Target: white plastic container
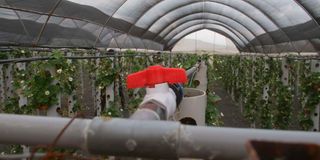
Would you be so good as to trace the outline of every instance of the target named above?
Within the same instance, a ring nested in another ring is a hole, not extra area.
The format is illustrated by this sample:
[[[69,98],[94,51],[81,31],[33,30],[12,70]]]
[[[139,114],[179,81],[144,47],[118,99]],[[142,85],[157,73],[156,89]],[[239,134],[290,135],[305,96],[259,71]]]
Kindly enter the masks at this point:
[[[175,119],[178,121],[183,122],[187,122],[188,124],[192,124],[196,125],[201,126],[205,126],[205,116],[207,104],[207,97],[206,92],[198,89],[190,88],[185,88],[184,91],[184,97],[175,115]]]

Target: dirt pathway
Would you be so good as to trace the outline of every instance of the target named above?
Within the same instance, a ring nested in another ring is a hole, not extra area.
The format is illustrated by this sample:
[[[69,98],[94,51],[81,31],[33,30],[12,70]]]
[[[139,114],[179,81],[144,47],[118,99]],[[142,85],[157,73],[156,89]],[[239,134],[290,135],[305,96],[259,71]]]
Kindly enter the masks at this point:
[[[213,89],[216,94],[221,97],[222,100],[217,104],[219,111],[223,113],[222,121],[224,122],[224,126],[227,127],[246,128],[250,128],[250,125],[241,114],[240,107],[234,102],[230,96],[223,87],[223,86],[218,83],[220,82],[216,82],[213,86]]]

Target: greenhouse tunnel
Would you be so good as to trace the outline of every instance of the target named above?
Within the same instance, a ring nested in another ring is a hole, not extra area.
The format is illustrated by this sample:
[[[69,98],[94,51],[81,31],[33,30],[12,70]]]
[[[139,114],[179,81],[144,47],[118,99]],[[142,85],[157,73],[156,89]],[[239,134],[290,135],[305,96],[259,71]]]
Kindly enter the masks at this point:
[[[135,157],[159,159],[197,158],[202,159],[283,159],[319,159],[320,153],[320,0],[0,0],[0,159],[50,159],[59,158],[82,159],[106,159],[116,157]],[[209,41],[197,39],[198,33]]]
[[[316,0],[284,0],[280,2],[275,0],[268,1],[222,0],[187,0],[181,1],[159,0],[151,0],[147,1],[141,0],[96,1],[72,0],[55,0],[48,2],[34,0],[18,1],[4,0],[0,2],[1,12],[1,46],[15,46],[64,47],[97,48],[142,48],[156,50],[170,50],[175,42],[185,35],[199,29],[208,29],[216,31],[231,39],[241,52],[270,53],[295,52],[319,52],[319,20],[320,14],[319,10],[320,2]]]

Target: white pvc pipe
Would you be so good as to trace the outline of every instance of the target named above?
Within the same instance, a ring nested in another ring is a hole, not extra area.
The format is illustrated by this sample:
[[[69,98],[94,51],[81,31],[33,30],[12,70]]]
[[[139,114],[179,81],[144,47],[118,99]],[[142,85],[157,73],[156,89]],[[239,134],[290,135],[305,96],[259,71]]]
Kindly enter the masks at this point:
[[[205,116],[207,104],[207,97],[206,92],[198,89],[190,88],[185,88],[184,91],[184,97],[180,105],[179,110],[176,114],[176,120],[181,120],[185,118],[191,118],[196,121],[196,124],[200,126],[205,126]]]
[[[312,132],[288,131],[267,130],[255,129],[243,129],[223,128],[192,126],[188,126],[182,125],[176,122],[160,121],[146,121],[136,120],[96,118],[92,120],[86,120],[78,119],[74,121],[66,131],[58,142],[57,147],[71,147],[86,150],[93,154],[103,155],[124,156],[164,159],[191,158],[212,159],[247,159],[246,145],[250,140],[254,140],[276,142],[282,142],[295,144],[299,143],[320,145],[320,134]],[[49,145],[70,120],[67,118],[47,117],[0,114],[0,143],[5,144]]]

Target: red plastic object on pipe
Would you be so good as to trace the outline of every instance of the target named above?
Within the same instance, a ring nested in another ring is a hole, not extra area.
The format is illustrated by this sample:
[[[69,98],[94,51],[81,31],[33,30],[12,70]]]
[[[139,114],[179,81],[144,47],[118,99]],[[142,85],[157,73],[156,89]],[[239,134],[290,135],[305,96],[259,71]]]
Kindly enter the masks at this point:
[[[147,87],[152,88],[157,84],[166,83],[172,84],[177,83],[186,83],[187,81],[186,71],[184,69],[178,68],[166,68],[159,65],[155,65],[157,66],[152,66],[148,67],[148,69],[141,71],[128,75],[127,80],[127,88],[131,89]]]

